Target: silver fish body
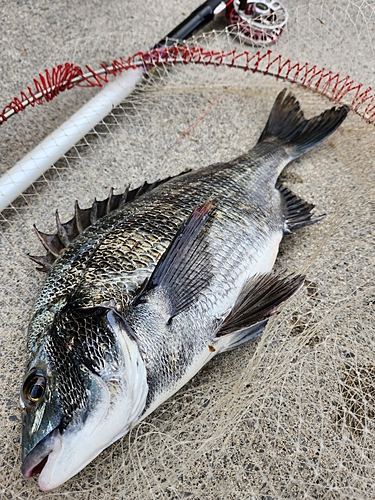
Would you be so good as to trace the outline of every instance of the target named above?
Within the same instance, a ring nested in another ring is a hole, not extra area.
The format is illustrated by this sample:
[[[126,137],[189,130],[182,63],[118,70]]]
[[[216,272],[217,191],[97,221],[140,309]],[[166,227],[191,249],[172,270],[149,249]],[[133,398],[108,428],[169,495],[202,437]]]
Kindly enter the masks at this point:
[[[304,277],[271,274],[283,234],[321,219],[312,217],[311,206],[277,183],[278,176],[286,164],[313,147],[334,131],[346,117],[348,108],[334,108],[311,120],[305,120],[296,99],[284,91],[277,98],[266,126],[257,145],[246,154],[230,162],[209,166],[130,193],[127,200],[111,193],[110,198],[84,211],[76,207],[76,217],[64,225],[57,219],[57,235],[38,234],[48,251],[46,257],[34,259],[49,273],[33,309],[28,334],[29,361],[21,394],[23,410],[23,474],[27,478],[40,472],[39,484],[42,489],[50,490],[72,477],[105,448],[124,434],[180,388],[215,355],[238,346],[259,336],[278,306],[301,286]]]

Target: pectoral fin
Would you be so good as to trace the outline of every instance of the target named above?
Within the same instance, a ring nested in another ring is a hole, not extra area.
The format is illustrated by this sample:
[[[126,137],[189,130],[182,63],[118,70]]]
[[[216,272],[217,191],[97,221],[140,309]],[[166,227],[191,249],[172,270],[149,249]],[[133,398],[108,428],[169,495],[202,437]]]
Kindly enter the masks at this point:
[[[205,229],[218,203],[217,200],[207,202],[195,208],[186,222],[181,228],[160,260],[148,282],[143,289],[140,297],[135,301],[135,305],[146,300],[150,293],[157,288],[162,289],[168,300],[170,312],[169,320],[189,307],[196,301],[200,292],[212,278],[212,268],[207,250],[208,246]]]

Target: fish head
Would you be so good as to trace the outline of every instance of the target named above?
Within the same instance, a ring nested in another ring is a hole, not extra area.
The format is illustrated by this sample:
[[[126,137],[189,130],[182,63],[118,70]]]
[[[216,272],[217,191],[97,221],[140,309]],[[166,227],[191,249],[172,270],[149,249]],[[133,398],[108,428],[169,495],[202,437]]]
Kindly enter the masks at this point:
[[[26,479],[39,473],[38,484],[43,491],[50,491],[69,479],[81,470],[104,449],[127,432],[138,419],[145,405],[148,388],[145,366],[136,343],[126,322],[116,311],[103,308],[87,310],[60,315],[37,349],[33,350],[26,372],[21,391],[22,421],[22,473]]]

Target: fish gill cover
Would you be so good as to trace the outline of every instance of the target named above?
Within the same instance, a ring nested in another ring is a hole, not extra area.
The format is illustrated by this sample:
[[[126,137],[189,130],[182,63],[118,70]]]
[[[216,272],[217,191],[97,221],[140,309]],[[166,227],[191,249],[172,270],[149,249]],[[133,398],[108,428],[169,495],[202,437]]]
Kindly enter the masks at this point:
[[[214,359],[192,381],[124,438],[106,451],[75,478],[53,494],[54,498],[194,498],[373,498],[375,470],[374,289],[374,128],[352,112],[342,127],[321,146],[287,167],[282,179],[298,196],[316,205],[315,214],[326,213],[326,220],[284,240],[275,268],[295,271],[308,275],[302,291],[286,305],[257,342]],[[25,344],[29,312],[44,279],[24,255],[41,253],[32,227],[35,222],[42,231],[53,232],[56,207],[63,221],[72,218],[75,198],[83,208],[91,205],[94,197],[104,199],[113,185],[117,194],[129,183],[133,187],[218,161],[226,161],[250,148],[260,135],[274,99],[286,82],[239,69],[186,66],[162,70],[139,92],[133,95],[69,152],[1,216],[1,358],[0,497],[49,498],[38,490],[37,482],[23,480],[20,473],[20,414],[18,402],[26,355]],[[199,3],[162,2],[159,7],[140,9],[137,3],[78,4],[63,18],[64,5],[40,1],[33,9],[11,3],[5,5],[3,26],[2,101],[29,85],[30,77],[65,60],[80,65],[111,61],[118,54],[128,55],[149,48]],[[312,65],[352,79],[352,93],[337,97],[350,104],[358,83],[363,91],[374,85],[374,2],[312,2],[287,2],[289,17],[288,27],[272,50],[293,62]],[[5,171],[97,91],[77,89],[58,96],[53,102],[22,113],[1,127],[1,171]],[[309,89],[292,86],[308,118],[333,105],[321,95],[322,88],[312,79]],[[215,50],[239,46],[224,33],[202,38],[201,44]]]

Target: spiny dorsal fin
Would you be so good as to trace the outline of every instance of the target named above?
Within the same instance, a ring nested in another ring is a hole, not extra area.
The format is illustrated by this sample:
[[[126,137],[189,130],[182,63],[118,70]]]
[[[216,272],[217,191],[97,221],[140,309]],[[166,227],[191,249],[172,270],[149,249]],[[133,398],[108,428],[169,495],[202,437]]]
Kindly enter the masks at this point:
[[[161,258],[146,286],[142,286],[142,293],[133,305],[146,301],[150,293],[158,287],[164,291],[168,301],[170,315],[168,321],[192,305],[196,300],[201,290],[210,280],[212,276],[212,267],[209,262],[206,251],[208,243],[205,237],[204,228],[215,210],[220,200],[216,199],[205,203],[196,207],[186,222],[180,229]]]
[[[44,233],[38,230],[34,223],[34,229],[38,237],[42,244],[45,248],[53,257],[57,258],[64,246],[59,237],[57,233],[55,234],[50,234]]]
[[[89,208],[84,209],[80,208],[77,200],[75,203],[75,212],[73,218],[66,223],[62,223],[59,216],[58,211],[56,211],[56,222],[57,232],[53,234],[47,234],[40,231],[34,226],[37,236],[47,251],[45,256],[27,256],[42,267],[36,269],[47,273],[50,270],[54,262],[76,238],[79,235],[88,227],[109,213],[124,205],[133,201],[141,196],[173,178],[169,177],[150,184],[146,182],[140,186],[132,190],[127,187],[123,194],[113,194],[113,188],[110,189],[109,196],[105,200],[99,201],[95,199],[93,205]],[[177,177],[191,171],[187,170],[173,177]]]
[[[76,237],[84,231],[89,226],[108,213],[126,202],[126,196],[124,199],[124,194],[114,196],[112,187],[108,198],[98,202],[96,199],[91,207],[86,209],[81,209],[77,200],[75,203],[74,217],[65,223],[61,222],[58,211],[56,209],[56,222],[57,232],[52,234],[43,233],[37,229],[34,224],[34,228],[39,239],[47,251],[46,256],[36,256],[28,255],[30,259],[42,266],[36,269],[47,273],[50,270],[54,262],[65,250],[68,245],[74,241]]]
[[[289,234],[293,232],[293,230],[313,224],[325,218],[325,214],[313,218],[311,211],[314,207],[314,205],[306,202],[297,196],[290,190],[279,182],[275,187],[280,191],[284,205],[285,215],[285,222],[284,233]]]
[[[269,273],[251,278],[244,286],[238,298],[231,311],[222,324],[216,336],[219,337],[237,332],[250,331],[251,327],[275,315],[278,307],[295,293],[303,284],[305,277],[301,275],[291,275],[287,276],[282,273]]]
[[[33,255],[28,254],[28,257],[34,262],[41,266],[36,268],[38,271],[47,272],[50,270],[53,264],[56,259],[49,251],[45,256],[39,256],[41,257],[35,256],[31,256]]]

